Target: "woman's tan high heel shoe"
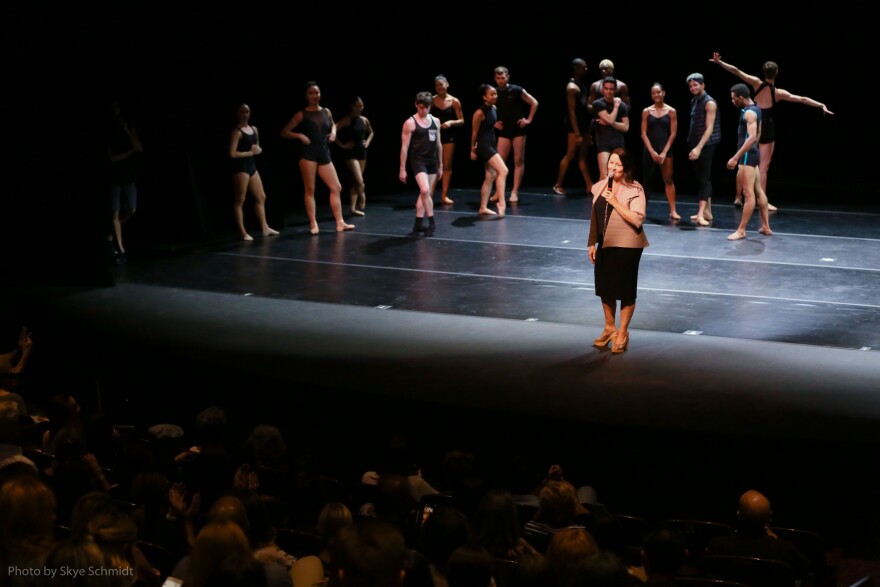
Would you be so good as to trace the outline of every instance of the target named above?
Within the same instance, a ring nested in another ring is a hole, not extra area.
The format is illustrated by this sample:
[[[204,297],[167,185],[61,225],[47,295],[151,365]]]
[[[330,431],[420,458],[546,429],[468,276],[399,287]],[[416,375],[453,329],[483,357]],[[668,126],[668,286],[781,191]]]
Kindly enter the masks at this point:
[[[615,341],[615,342],[612,346],[612,350],[611,352],[616,354],[625,352],[628,347],[629,337],[628,333],[627,333],[623,342],[619,342]]]
[[[616,330],[610,333],[604,333],[599,337],[594,340],[594,346],[601,348],[607,346],[607,344],[613,340],[617,333]]]

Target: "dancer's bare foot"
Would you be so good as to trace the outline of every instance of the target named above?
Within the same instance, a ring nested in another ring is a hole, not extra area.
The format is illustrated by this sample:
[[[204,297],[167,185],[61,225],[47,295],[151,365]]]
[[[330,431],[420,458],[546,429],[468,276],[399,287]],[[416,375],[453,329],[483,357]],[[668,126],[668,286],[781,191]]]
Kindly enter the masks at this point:
[[[771,236],[773,234],[771,229],[768,227],[763,227],[758,230],[759,233],[767,236]]]
[[[773,205],[768,203],[768,211],[771,212],[777,211],[778,209],[777,207]]]
[[[566,195],[565,191],[563,187],[558,185],[554,185],[552,189],[554,193],[561,196],[565,196]]]
[[[252,236],[248,234],[244,234],[242,237],[242,240],[245,241],[252,241],[254,240]]]
[[[317,224],[312,224],[310,227],[310,234],[315,235],[319,234],[319,228]]]
[[[486,215],[496,215],[496,212],[488,208],[482,208],[479,210],[479,214]]]
[[[516,193],[511,193],[510,199],[508,200],[512,203],[514,203],[518,202],[518,194]]]
[[[699,214],[690,217],[690,220],[696,223],[701,226],[707,226],[710,224],[709,223],[704,217]]]
[[[265,227],[262,232],[263,236],[274,236],[280,234],[279,231],[273,229],[269,227]]]
[[[737,231],[731,234],[727,237],[727,240],[735,241],[736,240],[741,240],[746,238],[746,232],[744,231],[737,230]]]
[[[742,199],[738,198],[734,200],[734,206],[737,207],[741,208],[743,205]]]
[[[679,220],[682,218],[681,217],[674,209],[672,212],[671,210],[669,217],[673,220]]]
[[[362,211],[355,209],[357,208],[352,208],[351,211],[352,214],[358,216],[362,216],[366,215]]]
[[[712,211],[706,210],[703,214],[703,218],[707,221],[711,222],[714,218],[711,212]]]
[[[446,196],[443,196],[441,200],[441,204],[446,205],[451,205],[455,202],[454,201]]]
[[[493,194],[489,199],[490,202],[497,202],[499,198],[497,193],[495,194]]]
[[[506,209],[506,205],[504,201],[500,199],[497,206],[498,210],[497,214],[499,218],[503,218],[505,214]]]
[[[344,223],[340,223],[342,224],[337,224],[337,229],[336,227],[337,232],[350,231],[355,229],[355,225]]]

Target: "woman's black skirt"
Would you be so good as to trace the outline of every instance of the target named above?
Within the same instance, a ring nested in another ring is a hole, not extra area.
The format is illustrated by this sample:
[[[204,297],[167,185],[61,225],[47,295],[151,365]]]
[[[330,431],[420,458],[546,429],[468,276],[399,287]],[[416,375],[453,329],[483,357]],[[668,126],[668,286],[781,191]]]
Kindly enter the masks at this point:
[[[643,249],[637,248],[607,247],[597,249],[594,268],[595,286],[596,295],[603,299],[621,300],[630,302],[636,299],[639,264]]]

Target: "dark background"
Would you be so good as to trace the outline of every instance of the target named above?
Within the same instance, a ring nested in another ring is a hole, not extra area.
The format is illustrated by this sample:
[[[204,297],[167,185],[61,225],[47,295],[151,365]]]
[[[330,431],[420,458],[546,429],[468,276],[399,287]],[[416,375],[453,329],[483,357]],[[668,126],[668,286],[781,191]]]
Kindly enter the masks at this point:
[[[433,77],[441,72],[450,79],[450,93],[462,100],[466,121],[454,168],[453,188],[477,188],[482,170],[466,157],[470,118],[479,103],[479,84],[492,82],[494,66],[505,65],[511,70],[511,83],[520,84],[541,102],[529,134],[524,189],[547,191],[553,185],[565,145],[565,88],[574,56],[588,60],[590,82],[598,78],[598,61],[612,58],[618,77],[629,85],[632,102],[629,147],[638,151],[641,109],[650,104],[649,87],[656,80],[667,86],[667,101],[680,112],[675,175],[681,201],[692,202],[696,184],[685,159],[689,96],[684,79],[694,70],[705,74],[708,92],[720,102],[723,140],[716,157],[716,199],[724,204],[733,198],[733,175],[723,165],[735,149],[737,114],[729,102],[729,87],[739,80],[708,61],[713,53],[757,76],[765,59],[780,63],[779,86],[826,103],[836,116],[824,118],[818,109],[784,102],[777,109],[778,140],[767,192],[778,206],[829,204],[842,207],[873,207],[871,140],[877,127],[861,87],[873,78],[874,31],[857,15],[809,13],[802,7],[749,9],[720,4],[711,16],[691,7],[599,7],[546,1],[517,12],[512,5],[482,2],[439,7],[419,4],[333,4],[124,2],[103,11],[91,6],[53,8],[36,3],[16,6],[2,25],[6,149],[1,223],[18,276],[40,282],[100,283],[108,280],[103,251],[107,217],[103,126],[110,96],[118,96],[139,130],[145,148],[137,214],[127,227],[130,248],[136,244],[201,242],[233,236],[226,150],[238,103],[248,102],[265,150],[257,162],[267,190],[270,224],[282,226],[288,212],[302,209],[302,187],[292,145],[277,132],[303,104],[306,80],[320,83],[323,104],[340,119],[351,96],[360,95],[376,134],[365,175],[369,195],[415,189],[397,180],[400,129],[418,91],[433,91]],[[325,192],[319,181],[319,216],[329,215]],[[573,169],[567,184],[575,190],[581,185]]]

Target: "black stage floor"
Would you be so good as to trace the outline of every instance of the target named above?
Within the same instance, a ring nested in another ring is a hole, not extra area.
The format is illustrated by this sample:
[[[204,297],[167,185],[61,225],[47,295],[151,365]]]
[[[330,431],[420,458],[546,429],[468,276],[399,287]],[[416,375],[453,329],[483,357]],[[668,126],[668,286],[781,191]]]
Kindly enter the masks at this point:
[[[791,484],[789,499],[802,501],[801,515],[819,500],[850,500],[850,508],[873,491],[857,481],[875,472],[880,428],[880,245],[880,215],[875,211],[786,204],[771,217],[772,237],[759,236],[754,217],[746,241],[727,242],[742,213],[731,205],[715,202],[713,226],[699,229],[688,221],[670,222],[662,195],[650,196],[646,233],[651,244],[642,259],[630,349],[620,356],[591,346],[603,323],[586,253],[589,201],[585,194],[563,197],[528,189],[503,219],[477,215],[478,192],[457,189],[452,207],[436,207],[437,230],[430,236],[412,234],[415,194],[370,195],[365,217],[352,219],[356,231],[337,234],[325,201],[319,201],[320,235],[311,236],[303,212],[289,212],[282,235],[245,242],[232,239],[187,246],[130,245],[131,262],[114,268],[114,287],[41,291],[52,312],[119,350],[137,342],[142,381],[160,381],[142,396],[125,398],[145,413],[154,408],[155,398],[185,383],[191,387],[176,397],[203,403],[240,394],[171,368],[180,360],[215,368],[215,373],[250,372],[255,387],[238,397],[243,412],[260,392],[303,406],[316,389],[328,403],[318,409],[340,417],[333,393],[365,398],[350,419],[380,422],[379,410],[427,433],[462,438],[477,428],[500,436],[525,431],[531,447],[543,442],[534,436],[541,422],[553,422],[542,441],[576,447],[582,443],[597,467],[599,450],[610,460],[622,458],[649,477],[621,473],[618,492],[637,492],[649,479],[673,470],[714,473],[733,501],[747,485]],[[628,439],[625,457],[586,432],[599,429],[606,441]],[[684,219],[696,211],[696,201],[684,197],[677,208]],[[835,519],[839,511],[823,507],[823,514]],[[266,418],[273,411],[251,406]],[[266,390],[266,381],[284,382]],[[657,499],[667,491],[651,489]]]

